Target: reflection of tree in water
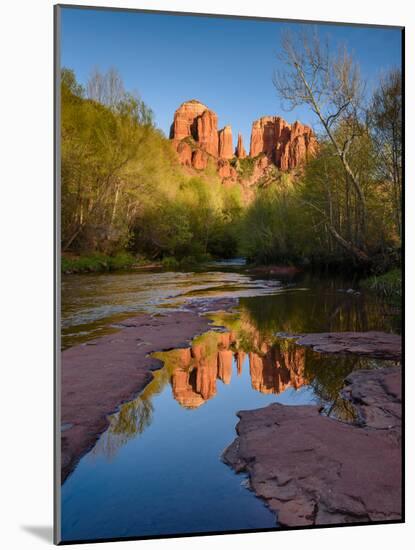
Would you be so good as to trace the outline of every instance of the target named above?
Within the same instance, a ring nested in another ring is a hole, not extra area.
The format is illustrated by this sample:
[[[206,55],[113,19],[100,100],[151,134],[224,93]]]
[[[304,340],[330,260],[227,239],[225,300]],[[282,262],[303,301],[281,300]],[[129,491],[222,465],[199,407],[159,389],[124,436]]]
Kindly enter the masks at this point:
[[[318,287],[314,281],[308,289],[307,279],[303,281],[304,289],[298,288],[274,295],[240,299],[240,310],[248,315],[252,324],[262,333],[288,332],[286,333],[378,330],[399,332],[401,324],[399,312],[396,308],[382,298],[371,293],[349,294],[346,291],[351,283],[346,283],[334,280],[323,280]],[[353,289],[357,286],[355,282]]]
[[[93,455],[104,455],[109,459],[113,458],[116,454],[119,448],[132,439],[143,432],[151,424],[154,409],[152,401],[153,397],[161,392],[169,381],[170,377],[165,367],[153,373],[153,379],[145,388],[136,399],[121,405],[120,410],[109,418],[110,424],[108,430],[102,434],[92,452]]]
[[[316,396],[324,409],[324,414],[334,417],[340,420],[350,422],[355,420],[355,410],[348,400],[343,399],[340,394],[344,386],[344,379],[353,371],[363,369],[369,369],[385,367],[397,363],[390,361],[373,359],[350,355],[339,355],[321,354],[308,349],[306,352],[305,373]]]
[[[268,320],[265,326],[252,309],[243,305],[238,313],[216,313],[213,318],[215,324],[226,327],[227,332],[210,331],[194,339],[190,347],[153,354],[165,364],[160,370],[154,372],[154,378],[135,400],[121,406],[119,412],[110,417],[110,427],[101,437],[92,454],[103,454],[111,459],[120,447],[150,426],[153,416],[153,397],[161,392],[170,383],[174,399],[182,408],[196,409],[217,395],[217,380],[230,385],[234,364],[239,376],[242,372],[244,360],[247,356],[252,389],[261,393],[277,395],[289,388],[297,390],[304,386],[311,386],[316,397],[324,409],[324,413],[345,421],[354,421],[353,409],[349,403],[341,398],[339,394],[344,385],[344,380],[353,370],[383,366],[391,363],[354,356],[320,354],[296,345],[291,339],[275,337],[278,320]],[[332,316],[339,316],[343,327],[350,327],[350,315],[338,303]],[[299,314],[291,328],[299,331],[310,326],[310,318],[305,312],[303,318]],[[359,322],[367,323],[368,312],[364,312]],[[317,314],[314,304],[308,315]],[[354,325],[358,321],[353,317]]]

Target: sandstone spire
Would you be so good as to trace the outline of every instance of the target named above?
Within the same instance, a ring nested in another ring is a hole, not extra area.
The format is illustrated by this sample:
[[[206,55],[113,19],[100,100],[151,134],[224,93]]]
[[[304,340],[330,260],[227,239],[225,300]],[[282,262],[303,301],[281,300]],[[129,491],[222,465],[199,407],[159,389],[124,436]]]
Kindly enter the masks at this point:
[[[247,155],[243,145],[243,139],[241,133],[238,133],[238,139],[237,146],[235,150],[235,155],[239,158],[245,158]]]
[[[223,129],[219,130],[219,158],[230,159],[233,157],[233,153],[232,132],[231,127],[227,125]]]

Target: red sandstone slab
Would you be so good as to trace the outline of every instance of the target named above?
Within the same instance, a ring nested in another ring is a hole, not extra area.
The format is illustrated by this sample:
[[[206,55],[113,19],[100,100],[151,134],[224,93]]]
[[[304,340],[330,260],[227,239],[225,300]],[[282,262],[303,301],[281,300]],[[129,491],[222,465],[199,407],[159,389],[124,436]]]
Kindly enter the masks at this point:
[[[357,411],[361,426],[344,423],[321,415],[318,406],[286,406],[276,403],[261,409],[239,412],[240,421],[237,426],[238,438],[224,451],[223,460],[238,472],[245,471],[249,474],[252,489],[276,514],[280,526],[326,525],[336,523],[355,523],[380,520],[400,520],[402,516],[401,505],[402,466],[401,461],[401,368],[395,367],[353,373],[348,377],[344,397],[348,398]]]

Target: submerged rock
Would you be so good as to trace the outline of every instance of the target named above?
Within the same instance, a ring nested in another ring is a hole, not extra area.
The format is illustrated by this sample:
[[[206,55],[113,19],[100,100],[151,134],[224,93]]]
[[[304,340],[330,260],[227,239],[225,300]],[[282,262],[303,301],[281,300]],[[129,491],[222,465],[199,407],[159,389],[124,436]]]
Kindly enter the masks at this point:
[[[347,385],[343,394],[356,409],[360,425],[348,424],[320,415],[320,408],[316,406],[287,406],[276,403],[261,409],[239,412],[240,421],[237,426],[238,438],[224,451],[223,460],[237,472],[248,472],[252,489],[275,512],[279,525],[287,526],[326,525],[336,523],[351,523],[402,519],[401,500],[402,475],[401,470],[401,368],[393,367],[352,373],[346,380]]]

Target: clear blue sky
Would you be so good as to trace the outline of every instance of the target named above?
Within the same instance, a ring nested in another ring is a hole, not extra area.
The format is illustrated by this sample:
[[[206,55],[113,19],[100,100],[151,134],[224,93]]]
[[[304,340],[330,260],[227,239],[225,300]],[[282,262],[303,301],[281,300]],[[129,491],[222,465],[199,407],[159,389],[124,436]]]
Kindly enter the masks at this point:
[[[243,135],[245,146],[248,150],[252,121],[261,116],[279,114],[291,123],[296,119],[313,126],[316,121],[305,107],[288,113],[283,110],[272,83],[273,71],[278,68],[277,56],[281,31],[290,27],[297,30],[301,25],[281,22],[156,14],[62,8],[62,54],[61,65],[73,69],[79,82],[85,84],[92,69],[97,66],[102,72],[115,66],[120,73],[128,90],[138,91],[146,103],[154,110],[156,123],[167,135],[176,109],[183,101],[194,98],[201,101],[218,114],[220,127],[231,124],[235,143],[239,130]],[[369,90],[376,86],[380,73],[401,64],[401,30],[333,25],[320,25],[319,30],[321,36],[328,35],[333,44],[344,43],[357,59]]]

